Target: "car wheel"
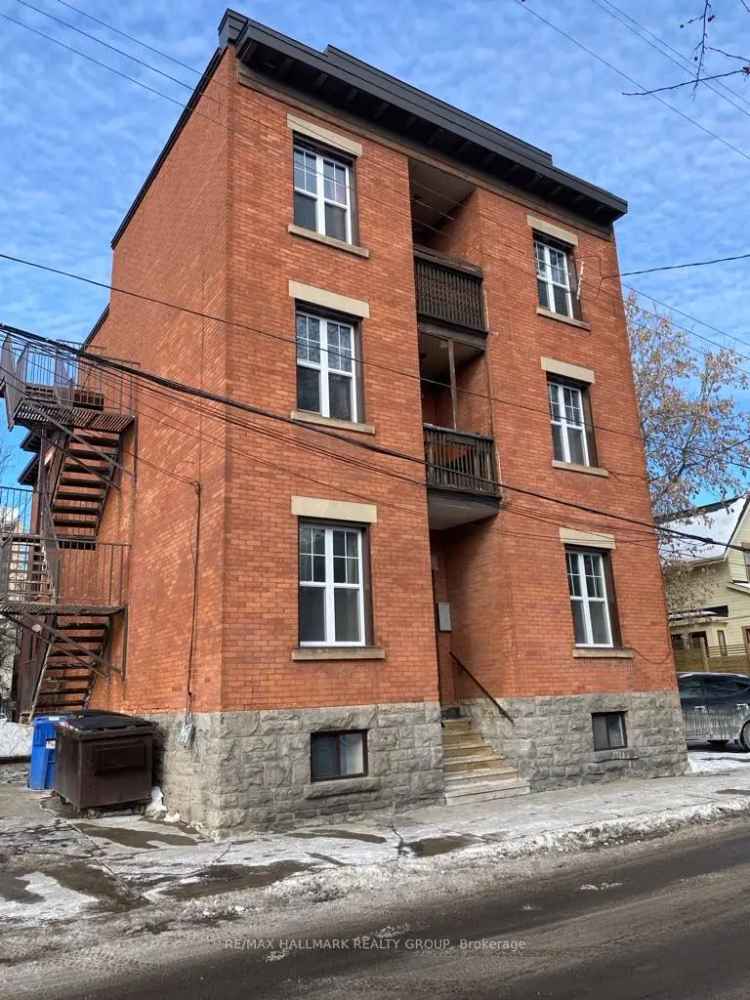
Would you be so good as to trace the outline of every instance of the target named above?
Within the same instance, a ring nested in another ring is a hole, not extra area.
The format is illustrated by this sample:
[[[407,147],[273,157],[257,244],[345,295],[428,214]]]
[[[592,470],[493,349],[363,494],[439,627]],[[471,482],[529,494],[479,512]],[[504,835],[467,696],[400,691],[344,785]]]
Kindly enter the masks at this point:
[[[747,722],[743,727],[740,738],[740,745],[744,751],[750,753],[750,722]]]

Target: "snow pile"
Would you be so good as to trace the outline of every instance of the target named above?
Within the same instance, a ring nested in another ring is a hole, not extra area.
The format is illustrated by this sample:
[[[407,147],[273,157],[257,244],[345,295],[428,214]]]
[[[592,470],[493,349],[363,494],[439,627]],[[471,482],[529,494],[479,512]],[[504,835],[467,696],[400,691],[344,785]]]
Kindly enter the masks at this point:
[[[31,752],[33,726],[14,723],[4,719],[0,719],[0,758],[28,758]]]
[[[167,823],[176,823],[180,822],[180,817],[179,813],[168,813],[161,788],[158,786],[153,786],[151,792],[151,800],[144,810],[144,814],[147,818],[152,820],[163,821]]]
[[[717,753],[692,751],[688,755],[689,772],[700,774],[714,774],[727,773],[732,771],[750,768],[750,755],[745,754]]]

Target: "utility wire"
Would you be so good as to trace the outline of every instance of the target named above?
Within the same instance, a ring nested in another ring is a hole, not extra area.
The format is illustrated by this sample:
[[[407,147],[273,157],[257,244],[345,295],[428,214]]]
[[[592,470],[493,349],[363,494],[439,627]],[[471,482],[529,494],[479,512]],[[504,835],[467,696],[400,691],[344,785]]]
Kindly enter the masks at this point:
[[[148,302],[188,313],[197,317],[265,336],[296,347],[296,339],[281,336],[249,325],[227,320],[219,316],[202,312],[116,286],[109,285],[84,276],[13,256],[0,253],[0,258],[82,282]],[[549,417],[549,409],[524,404],[471,390],[459,389],[460,393],[501,405],[520,409]],[[371,367],[444,389],[450,389],[449,385],[411,372],[372,362],[361,360],[354,363],[366,367]],[[594,430],[642,440],[641,434],[607,426],[594,421],[592,426]],[[713,331],[736,341],[746,347],[750,346],[742,339],[684,313],[687,318],[706,326]],[[637,294],[656,302],[664,308],[680,311],[666,303],[660,302],[632,286],[624,285]],[[720,344],[693,331],[685,332],[715,347],[722,348]],[[646,479],[640,474],[620,471],[616,474]],[[658,318],[659,314],[642,308],[645,313]],[[750,355],[735,352],[740,356],[750,361]],[[329,350],[321,345],[321,351]]]
[[[0,253],[0,259],[74,280],[112,292],[129,296],[148,303],[180,311],[197,318],[265,337],[294,347],[298,344],[296,338],[283,336],[254,326],[195,309],[118,286],[99,281],[82,275],[12,255]],[[396,375],[441,389],[450,389],[450,384],[388,365],[355,357],[354,363],[357,367],[378,369],[390,375]],[[474,390],[458,389],[459,393],[508,406],[514,406],[549,416],[549,410],[518,403]],[[607,433],[641,439],[640,433],[594,423],[594,429]],[[339,354],[339,349],[320,346],[320,352]],[[438,335],[428,334],[436,339],[441,339]]]
[[[177,59],[164,51],[156,48],[101,19],[63,0],[56,0],[56,2],[82,16],[116,34],[127,39],[136,44],[196,75],[201,76],[202,71]]]
[[[282,423],[300,426],[289,417],[243,401],[136,368],[115,360],[91,354],[87,351],[16,328],[9,328],[16,336],[22,336],[32,343],[41,344],[52,350],[59,350],[84,359],[92,363],[180,393]],[[653,522],[563,499],[537,491],[502,482],[475,477],[477,481],[540,500],[607,519],[647,528],[655,533],[663,533],[707,544],[723,544],[706,536],[671,528],[661,525],[657,527]],[[373,443],[356,441],[328,429],[311,425],[303,425],[304,430],[337,439],[352,447],[418,465],[425,470],[428,466],[435,468],[423,458]],[[743,547],[727,543],[724,547],[744,552]]]
[[[553,30],[593,58],[633,85],[641,89],[645,89],[642,84],[573,36],[544,17],[521,0],[514,0],[518,5],[530,15]],[[718,141],[750,162],[750,153],[742,149],[725,139],[665,100],[659,94],[652,94],[653,99],[710,137]]]
[[[692,262],[669,265],[658,266],[637,270],[621,272],[619,275],[615,274],[603,275],[602,280],[610,278],[625,277],[629,277],[667,271],[686,269],[743,260],[750,259],[750,253],[745,253],[740,255],[717,258]]]
[[[158,68],[112,45],[84,31],[78,27],[52,14],[47,12],[25,0],[16,0],[17,3],[49,18],[58,23],[111,50],[120,55],[133,61],[147,69],[166,78],[166,79],[192,91],[194,88],[190,85]],[[674,265],[658,268],[647,269],[639,271],[624,272],[622,276],[634,276],[640,274],[654,273],[655,271],[678,269],[696,266],[704,266],[708,264],[732,261],[735,260],[747,259],[750,254],[746,254],[734,257],[718,258],[711,261],[703,261],[692,264]],[[142,44],[132,36],[119,31],[100,19],[91,17],[91,19],[102,25],[107,27],[116,32],[123,35],[138,44]],[[440,215],[451,221],[455,221],[455,217],[446,212],[442,211],[433,205],[428,206]],[[419,186],[424,190],[428,190],[440,196],[445,197],[441,192],[421,184]],[[85,12],[80,11],[63,0],[57,0],[64,5],[86,16]],[[418,223],[439,233],[443,231],[438,228],[422,222]],[[212,118],[208,119],[221,127],[229,128],[225,124]],[[160,92],[149,88],[152,92],[169,100],[173,100]],[[51,41],[61,44],[57,39],[42,33],[44,37]],[[72,49],[68,46],[63,46],[87,59],[86,53],[80,53],[76,50]],[[129,82],[133,82],[141,85],[140,81],[126,75]],[[20,26],[26,27],[30,30],[37,30],[20,22],[13,21]],[[95,60],[96,64],[104,68],[113,69],[106,65]],[[158,50],[153,49],[151,50],[166,58],[170,58]],[[250,119],[260,125],[266,125],[257,119]],[[219,83],[223,86],[227,86],[223,81],[217,80],[215,82]],[[239,135],[238,130],[231,129],[227,130]],[[603,9],[599,0],[592,0]],[[195,73],[200,72],[190,67],[186,67]],[[611,11],[607,11],[612,17],[616,16]],[[201,97],[205,92],[205,87],[201,92]],[[250,138],[246,133],[242,138]],[[702,78],[702,80],[709,80],[714,78]],[[144,47],[151,48],[151,47],[144,44]],[[320,174],[321,172],[316,170],[315,173]],[[180,105],[184,108],[188,105]],[[401,173],[398,179],[402,179]],[[409,221],[413,221],[411,215]],[[693,81],[687,81],[688,84]],[[549,25],[554,28],[554,25]],[[608,275],[603,277],[610,277]],[[741,70],[736,72],[742,72]]]

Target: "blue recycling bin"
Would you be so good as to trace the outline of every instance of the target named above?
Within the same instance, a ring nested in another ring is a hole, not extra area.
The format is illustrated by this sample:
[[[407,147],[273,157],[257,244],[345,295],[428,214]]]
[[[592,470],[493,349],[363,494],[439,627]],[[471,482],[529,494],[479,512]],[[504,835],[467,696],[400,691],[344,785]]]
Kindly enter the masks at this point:
[[[36,716],[32,737],[32,746],[28,782],[28,788],[41,790],[53,788],[55,779],[56,729],[56,723],[63,716],[57,715]]]

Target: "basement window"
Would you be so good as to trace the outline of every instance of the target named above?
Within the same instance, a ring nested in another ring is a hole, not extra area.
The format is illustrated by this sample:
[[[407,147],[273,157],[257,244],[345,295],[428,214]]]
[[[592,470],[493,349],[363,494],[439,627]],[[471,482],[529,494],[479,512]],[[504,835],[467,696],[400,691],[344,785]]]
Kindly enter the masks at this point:
[[[608,712],[606,713],[592,713],[592,720],[594,750],[598,751],[620,749],[627,748],[627,741],[624,712]]]
[[[363,730],[346,731],[322,732],[311,734],[311,778],[312,782],[367,776],[367,733]]]

